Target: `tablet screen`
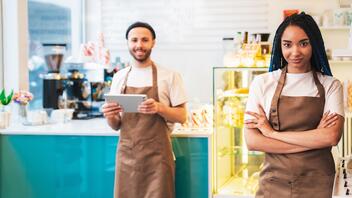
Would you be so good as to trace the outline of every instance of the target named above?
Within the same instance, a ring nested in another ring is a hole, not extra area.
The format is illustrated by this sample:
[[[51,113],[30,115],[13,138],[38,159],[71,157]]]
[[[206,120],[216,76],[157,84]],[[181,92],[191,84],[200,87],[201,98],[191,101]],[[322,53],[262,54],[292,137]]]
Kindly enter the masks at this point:
[[[121,105],[124,110],[124,112],[138,112],[138,106],[148,97],[144,94],[104,94],[106,102],[115,102]]]

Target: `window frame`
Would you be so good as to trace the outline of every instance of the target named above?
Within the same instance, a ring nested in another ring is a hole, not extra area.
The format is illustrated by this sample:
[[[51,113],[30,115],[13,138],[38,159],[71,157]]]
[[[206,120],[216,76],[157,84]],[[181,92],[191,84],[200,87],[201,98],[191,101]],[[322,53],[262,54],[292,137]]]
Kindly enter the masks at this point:
[[[4,87],[4,81],[3,83],[4,75],[4,71],[3,66],[4,68],[3,59],[3,18],[2,14],[3,16],[2,5],[2,0],[0,0],[0,89],[3,89]]]

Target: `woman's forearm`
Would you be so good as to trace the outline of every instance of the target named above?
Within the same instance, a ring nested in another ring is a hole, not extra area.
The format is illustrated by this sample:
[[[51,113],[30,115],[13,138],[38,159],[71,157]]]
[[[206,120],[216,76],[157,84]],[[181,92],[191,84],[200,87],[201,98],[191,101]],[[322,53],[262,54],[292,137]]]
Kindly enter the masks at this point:
[[[290,144],[285,142],[270,138],[264,136],[259,130],[255,129],[245,129],[244,136],[245,134],[245,139],[249,150],[266,152],[268,153],[272,153],[285,154],[303,152],[303,151],[312,150],[309,148],[293,144]]]
[[[344,118],[341,116],[339,116],[338,119],[333,127],[327,128],[323,128],[305,131],[295,131],[275,132],[271,133],[268,137],[285,142],[291,144],[299,145],[305,147],[307,147],[313,149],[325,148],[326,147],[338,145],[337,144],[341,136],[342,129],[344,121]]]

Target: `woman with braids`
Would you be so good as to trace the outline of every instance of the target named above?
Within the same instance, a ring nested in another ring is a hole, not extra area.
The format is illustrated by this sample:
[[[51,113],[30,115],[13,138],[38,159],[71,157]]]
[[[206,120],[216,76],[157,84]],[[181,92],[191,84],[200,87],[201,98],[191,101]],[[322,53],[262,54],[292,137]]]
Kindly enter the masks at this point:
[[[332,193],[335,169],[334,162],[331,152],[331,147],[337,144],[340,138],[344,120],[343,93],[341,84],[337,79],[333,78],[326,55],[322,37],[317,25],[311,16],[303,12],[291,16],[285,19],[278,28],[275,35],[269,72],[258,76],[253,80],[247,104],[245,122],[246,127],[245,137],[249,150],[261,151],[265,152],[265,159],[263,168],[260,175],[259,188],[255,197],[290,198],[330,198]]]

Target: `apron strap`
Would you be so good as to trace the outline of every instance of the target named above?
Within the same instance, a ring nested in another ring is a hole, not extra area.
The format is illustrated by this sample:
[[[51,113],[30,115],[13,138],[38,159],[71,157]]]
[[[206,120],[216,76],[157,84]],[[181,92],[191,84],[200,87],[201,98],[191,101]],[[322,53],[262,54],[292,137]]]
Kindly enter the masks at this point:
[[[269,120],[275,130],[280,130],[279,116],[278,112],[279,104],[279,100],[285,83],[287,70],[287,66],[285,66],[282,70],[282,72],[271,103],[270,111],[269,116]],[[325,103],[325,90],[323,86],[320,82],[317,76],[317,74],[315,70],[312,71],[314,79],[314,80],[318,90],[319,96],[323,101],[324,105]]]
[[[124,81],[121,88],[121,93],[124,94],[126,93],[126,89],[128,77],[130,72],[131,72],[132,68],[132,66],[131,66],[126,75],[124,79]]]
[[[159,102],[158,88],[157,81],[158,83],[157,74],[157,69],[153,61],[152,62],[152,66],[151,64],[152,70],[152,75],[153,83],[152,81],[153,96],[156,101]],[[128,77],[132,69],[132,66],[131,66],[126,75],[124,79],[124,81],[121,88],[121,93],[124,94],[126,93],[126,90]]]
[[[279,99],[285,83],[287,70],[287,66],[283,68],[280,76],[278,84],[275,91],[274,95],[272,99],[269,115],[269,120],[275,130],[280,130],[279,119],[278,110],[279,106]]]
[[[154,93],[153,96],[154,94],[154,99],[158,102],[159,102],[158,87],[158,83],[157,85],[158,80],[157,73],[157,69],[153,61],[152,62],[152,69],[153,85],[152,84],[153,88],[152,88]]]
[[[320,82],[317,75],[317,72],[313,70],[313,74],[314,80],[318,90],[319,95],[323,100],[325,105],[325,90],[323,86]]]

